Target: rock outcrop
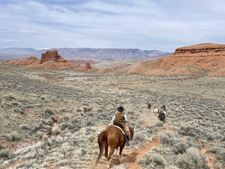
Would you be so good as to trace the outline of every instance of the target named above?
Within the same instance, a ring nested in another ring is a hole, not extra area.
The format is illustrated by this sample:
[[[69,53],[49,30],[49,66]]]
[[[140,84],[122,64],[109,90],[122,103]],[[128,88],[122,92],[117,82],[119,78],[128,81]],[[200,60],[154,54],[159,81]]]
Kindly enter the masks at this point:
[[[40,60],[37,58],[33,56],[28,57],[30,58],[25,58],[10,60],[4,61],[4,63],[11,65],[22,67],[29,68],[30,65],[35,64],[39,64]]]
[[[50,50],[43,53],[42,54],[41,59],[35,58],[37,57],[32,56],[28,58],[25,58],[13,60],[4,61],[4,63],[16,66],[18,66],[32,69],[39,70],[61,70],[70,69],[78,71],[96,71],[97,69],[91,66],[89,62],[85,65],[81,66],[81,65],[77,63],[73,63],[69,62],[61,56],[59,55],[57,50]]]
[[[86,66],[86,70],[87,70],[91,69],[91,67],[90,63],[86,63],[86,64],[85,68]]]
[[[48,61],[63,62],[69,62],[61,56],[59,55],[57,50],[48,50],[50,51],[46,51],[45,53],[42,53],[41,60],[40,59],[40,64],[41,64]]]
[[[172,54],[164,58],[160,59],[159,58],[157,63],[155,64],[160,68],[164,68],[171,69],[184,67],[187,69],[194,69],[198,71],[207,71],[209,76],[225,76],[225,45],[221,44],[217,44],[205,43],[207,44],[202,44],[184,47],[176,49],[176,51]],[[181,73],[178,70],[177,74]]]

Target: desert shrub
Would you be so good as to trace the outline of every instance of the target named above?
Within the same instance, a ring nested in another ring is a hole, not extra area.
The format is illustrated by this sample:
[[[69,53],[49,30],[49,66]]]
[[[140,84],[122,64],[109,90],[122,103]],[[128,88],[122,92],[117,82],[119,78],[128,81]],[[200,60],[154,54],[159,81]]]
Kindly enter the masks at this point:
[[[214,146],[210,148],[207,152],[213,153],[214,155],[217,159],[215,166],[217,168],[224,168],[225,166],[225,151],[223,147],[215,146]]]
[[[221,139],[221,142],[225,142],[225,137],[224,135]]]
[[[53,110],[49,108],[47,108],[44,113],[45,113],[45,114],[47,117],[54,114]]]
[[[11,101],[16,99],[14,96],[10,95],[8,96],[6,96],[5,99]]]
[[[197,149],[193,147],[189,148],[188,148],[185,154],[178,156],[177,163],[178,167],[182,169],[199,169],[197,168],[206,169],[210,169],[210,168],[206,163],[206,159],[204,155]]]
[[[38,131],[35,136],[39,139],[42,139],[43,133],[39,131]]]
[[[82,126],[81,124],[81,120],[74,117],[75,118],[71,118],[68,122],[67,127],[68,129],[73,131],[74,132],[78,131]]]
[[[210,148],[206,151],[213,154],[219,154],[220,153],[222,148],[217,146],[214,146]]]
[[[219,154],[218,152],[218,159],[224,162],[223,164],[225,165],[225,150],[223,148],[222,150]]]
[[[24,130],[29,130],[31,128],[29,124],[21,124],[19,127]]]
[[[164,123],[162,122],[158,122],[154,125],[157,127],[163,127]]]
[[[13,154],[9,149],[1,149],[0,152],[0,159],[6,160],[12,158]]]
[[[46,131],[52,130],[50,129],[52,128],[51,124],[43,123],[42,122],[42,126],[41,124],[38,128],[35,128],[35,130]],[[40,127],[40,128],[39,129],[39,127]]]
[[[93,126],[94,125],[93,121],[87,121],[86,124],[86,126]]]
[[[164,159],[161,155],[154,152],[150,152],[150,153],[145,154],[143,158],[138,161],[138,163],[142,165],[143,168],[150,169],[164,169],[166,165],[166,163]]]
[[[136,131],[138,132],[135,131],[133,139],[133,142],[140,144],[144,143],[148,138],[146,134],[147,133],[145,133],[142,131]]]
[[[186,142],[180,140],[181,142],[176,143],[178,144],[174,144],[174,148],[173,146],[172,151],[176,154],[181,154],[185,153],[187,148],[189,148],[189,146]]]
[[[25,114],[24,110],[20,108],[17,108],[13,110],[15,114],[16,113],[21,114]]]
[[[160,136],[160,142],[165,145],[170,147],[170,148],[173,152],[175,154],[182,154],[186,152],[186,149],[194,145],[192,143],[181,138],[180,137],[180,136],[174,133],[170,132],[166,132],[168,131],[161,133]]]
[[[95,136],[92,136],[88,138],[90,142],[95,142],[96,138]]]
[[[34,124],[31,126],[30,125],[32,132],[35,132],[41,129],[42,127],[43,129],[43,126],[42,122],[38,122],[40,123]]]
[[[162,145],[159,147],[154,149],[154,151],[160,154],[164,157],[165,157],[168,164],[173,164],[175,163],[177,159],[177,155],[175,155],[173,151],[172,151],[170,147],[167,147]]]
[[[13,132],[9,134],[5,134],[5,137],[7,141],[18,141],[22,138],[21,137],[16,131],[13,131]]]
[[[59,127],[61,130],[65,130],[67,127],[67,123],[65,122],[61,122],[63,123],[60,123]]]
[[[68,166],[71,162],[65,159],[66,160],[60,160],[60,161],[56,163],[56,167],[63,167]]]
[[[220,169],[224,169],[225,167],[225,166],[224,162],[220,163],[221,162],[216,162],[214,167],[217,169],[217,168]]]
[[[185,125],[181,125],[181,126],[178,130],[178,134],[187,136],[194,137],[196,139],[204,139],[208,141],[212,141],[213,139],[213,137],[212,137],[210,132],[209,132],[204,128],[200,126],[197,125],[197,126],[193,124],[187,124]]]
[[[155,126],[147,126],[146,131],[147,131],[149,135],[151,135],[157,132],[158,130],[157,126],[153,125]]]
[[[64,118],[59,119],[58,124],[59,122],[59,124],[63,122],[67,122],[69,119],[69,117],[67,116],[62,117]]]
[[[42,125],[52,125],[53,121],[51,118],[46,118],[48,119],[43,119],[42,121]]]
[[[15,102],[12,102],[11,105],[14,106],[19,106],[19,103]]]
[[[174,139],[174,134],[171,132],[166,132],[168,131],[161,133],[160,134],[160,142],[163,144],[171,144],[172,143],[172,139]]]
[[[53,130],[52,133],[54,135],[56,135],[60,134],[60,130],[57,128]]]
[[[21,163],[19,164],[18,164],[14,167],[17,169],[26,168],[26,163]]]

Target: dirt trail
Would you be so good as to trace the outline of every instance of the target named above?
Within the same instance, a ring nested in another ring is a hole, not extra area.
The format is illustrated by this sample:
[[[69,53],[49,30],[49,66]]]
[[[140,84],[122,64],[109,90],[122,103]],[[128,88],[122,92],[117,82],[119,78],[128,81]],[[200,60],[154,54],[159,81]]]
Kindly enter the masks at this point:
[[[141,125],[144,127],[147,127],[149,125],[153,126],[154,125],[158,122],[159,122],[159,119],[155,116],[153,112],[153,108],[150,109],[150,110],[146,108],[147,109],[144,109],[142,113],[139,113],[139,118],[143,120],[145,122]],[[147,108],[147,103],[146,106]]]
[[[159,137],[156,138],[155,137],[152,141],[148,141],[145,146],[141,147],[137,149],[124,149],[122,157],[120,158],[118,154],[119,154],[119,151],[118,151],[116,156],[112,157],[110,164],[110,167],[117,166],[115,165],[125,164],[127,169],[141,169],[141,167],[138,163],[138,160],[142,158],[144,154],[148,153],[149,152],[154,148],[160,147],[159,146]],[[107,167],[107,163],[105,157],[103,157],[100,161],[97,167],[94,168],[96,169],[106,169]]]
[[[206,153],[207,150],[205,149],[201,149],[201,152],[205,155],[207,163],[210,167],[211,168],[215,169],[213,168],[215,168],[214,165],[215,165],[212,161],[213,157],[209,154]]]
[[[141,167],[138,163],[138,160],[142,158],[144,154],[148,153],[149,152],[154,148],[160,147],[159,146],[160,140],[158,136],[157,138],[155,138],[151,141],[147,142],[145,146],[138,149],[134,151],[130,150],[129,151],[133,152],[131,153],[135,155],[136,155],[135,161],[132,163],[131,161],[129,164],[129,161],[126,167],[128,169],[141,169]]]

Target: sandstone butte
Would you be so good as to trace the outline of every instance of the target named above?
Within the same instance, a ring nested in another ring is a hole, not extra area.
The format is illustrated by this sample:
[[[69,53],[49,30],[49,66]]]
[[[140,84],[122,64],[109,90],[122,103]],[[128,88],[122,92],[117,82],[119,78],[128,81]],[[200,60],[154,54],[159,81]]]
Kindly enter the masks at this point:
[[[59,55],[57,50],[50,50],[43,53],[42,54],[41,59],[35,58],[37,57],[32,56],[28,58],[17,59],[13,60],[4,61],[4,63],[11,65],[28,68],[38,70],[44,70],[42,71],[49,70],[61,70],[70,69],[78,71],[94,71],[98,70],[89,64],[91,63],[85,63],[87,64],[83,66],[77,63],[72,63],[66,60],[66,59]]]
[[[151,61],[139,62],[129,66],[129,70],[123,73],[123,75],[133,74],[152,75],[187,75],[199,73],[204,72],[209,76],[225,76],[225,45],[221,44],[203,43],[205,44],[200,44],[196,45],[177,48],[174,53],[165,57]]]

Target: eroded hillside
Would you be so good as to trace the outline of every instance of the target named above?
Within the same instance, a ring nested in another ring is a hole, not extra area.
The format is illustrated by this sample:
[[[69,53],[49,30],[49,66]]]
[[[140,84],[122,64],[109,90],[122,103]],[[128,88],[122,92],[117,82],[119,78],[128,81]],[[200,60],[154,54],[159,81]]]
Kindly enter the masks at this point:
[[[217,44],[205,43],[207,44],[202,44],[178,48],[174,53],[165,57],[151,61],[142,61],[131,64],[109,68],[99,71],[106,73],[115,72],[118,74],[128,75],[132,74],[149,75],[165,76],[176,75],[188,75],[201,74],[203,73],[209,76],[225,76],[225,45],[221,44]]]

